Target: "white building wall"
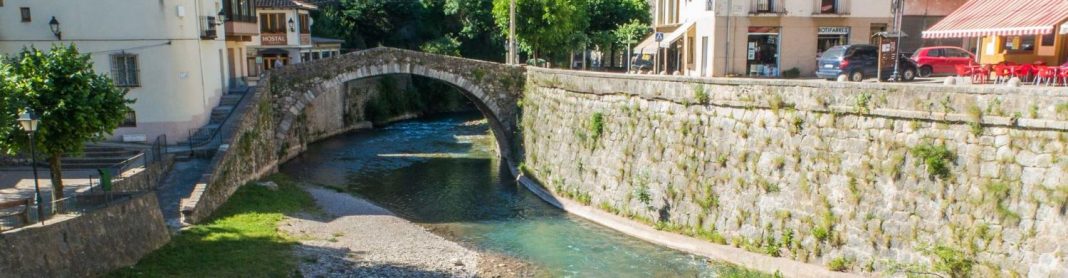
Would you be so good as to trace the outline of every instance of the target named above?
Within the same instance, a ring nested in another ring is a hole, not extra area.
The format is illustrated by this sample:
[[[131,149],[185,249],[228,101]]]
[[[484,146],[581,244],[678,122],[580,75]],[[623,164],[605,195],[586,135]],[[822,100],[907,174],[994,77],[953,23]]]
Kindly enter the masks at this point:
[[[120,53],[138,54],[140,87],[130,88],[126,97],[137,100],[132,106],[137,116],[137,126],[118,128],[111,139],[118,139],[127,134],[146,135],[149,140],[164,133],[171,143],[186,139],[189,129],[198,128],[205,124],[224,91],[226,79],[225,72],[226,64],[222,26],[217,27],[218,39],[202,40],[200,36],[204,15],[215,16],[221,8],[221,2],[214,0],[177,0],[155,1],[103,0],[6,0],[0,11],[0,52],[12,56],[28,45],[47,50],[53,44],[75,44],[81,52],[90,54],[97,73],[111,74],[110,55]],[[60,22],[63,40],[59,41],[52,33],[48,24],[53,16]],[[32,22],[21,22],[20,7],[30,7],[32,16]]]

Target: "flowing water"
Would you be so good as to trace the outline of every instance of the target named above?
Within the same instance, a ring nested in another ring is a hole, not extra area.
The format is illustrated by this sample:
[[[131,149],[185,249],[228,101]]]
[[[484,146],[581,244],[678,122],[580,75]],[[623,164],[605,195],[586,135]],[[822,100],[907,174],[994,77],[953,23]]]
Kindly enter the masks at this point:
[[[282,172],[304,182],[345,189],[349,192],[372,201],[447,238],[481,250],[515,258],[534,266],[540,276],[601,277],[733,277],[758,275],[742,269],[644,242],[571,215],[546,203],[515,182],[494,152],[494,144],[485,122],[479,114],[453,114],[431,118],[401,122],[383,128],[335,137],[311,145],[305,153],[282,167]]]

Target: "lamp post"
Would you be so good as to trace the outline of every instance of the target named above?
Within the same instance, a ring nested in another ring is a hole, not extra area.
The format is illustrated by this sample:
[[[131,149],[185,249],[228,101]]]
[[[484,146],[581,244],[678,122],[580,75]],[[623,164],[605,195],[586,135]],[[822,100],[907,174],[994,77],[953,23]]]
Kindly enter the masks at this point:
[[[295,24],[293,19],[291,17],[288,21],[288,25],[290,33],[291,32],[295,32]]]
[[[515,30],[515,16],[516,0],[511,0],[509,4],[509,15],[508,48],[508,56],[506,60],[506,64],[519,64],[516,48],[515,39],[516,39]]]
[[[31,163],[34,179],[35,199],[37,206],[37,216],[39,222],[43,223],[44,219],[43,208],[43,200],[40,189],[37,169],[36,164],[35,139],[35,133],[38,127],[38,120],[31,109],[27,109],[20,117],[18,121],[23,131],[27,132],[30,140],[30,149],[32,160],[32,165]]]
[[[60,24],[57,19],[53,16],[49,22],[49,25],[51,30],[54,35],[58,40],[62,40],[62,33],[60,28]]]

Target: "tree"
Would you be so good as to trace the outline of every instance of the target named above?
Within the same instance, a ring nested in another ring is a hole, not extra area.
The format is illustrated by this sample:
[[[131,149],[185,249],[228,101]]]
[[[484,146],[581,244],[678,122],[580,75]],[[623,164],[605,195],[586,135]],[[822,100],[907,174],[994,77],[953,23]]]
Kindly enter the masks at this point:
[[[650,31],[650,27],[646,24],[638,20],[632,20],[632,21],[619,26],[614,32],[616,38],[618,42],[626,46],[627,53],[625,61],[626,71],[630,71],[630,67],[629,62],[632,55],[630,46],[636,43]]]
[[[102,135],[111,133],[123,120],[130,109],[128,105],[134,102],[125,98],[126,91],[115,87],[110,78],[105,75],[94,73],[89,55],[80,54],[73,45],[67,46],[56,45],[48,52],[43,52],[35,48],[24,49],[13,65],[13,73],[17,94],[12,96],[21,107],[27,107],[35,112],[40,119],[36,138],[36,149],[47,155],[50,166],[53,189],[53,200],[63,199],[63,188],[60,158],[65,154],[81,155],[85,143],[103,139]],[[8,144],[11,152],[25,147],[20,144]],[[25,142],[25,140],[9,136],[7,142]],[[12,124],[1,122],[10,129]],[[26,136],[17,132],[15,137]]]
[[[620,26],[636,22],[647,24],[650,22],[649,4],[646,0],[588,0],[587,13],[589,17],[589,27],[586,34],[591,38],[591,43],[599,46],[603,51],[611,53],[607,57],[614,57],[609,59],[613,67],[616,55],[616,50],[620,43],[611,36]]]
[[[7,59],[0,55],[0,138],[9,138],[20,130],[16,122],[18,111],[15,106],[11,105],[14,101],[16,96],[18,96],[18,77],[14,75],[14,70]],[[0,140],[0,149],[11,149],[9,140]]]
[[[522,48],[527,51],[532,53],[535,59],[541,54],[558,61],[561,55],[575,49],[575,42],[585,38],[574,34],[584,34],[589,24],[589,19],[586,14],[587,9],[585,0],[516,0],[516,38]],[[509,0],[493,0],[493,17],[498,26],[502,30],[508,30],[509,18]],[[507,31],[501,32],[507,35]]]

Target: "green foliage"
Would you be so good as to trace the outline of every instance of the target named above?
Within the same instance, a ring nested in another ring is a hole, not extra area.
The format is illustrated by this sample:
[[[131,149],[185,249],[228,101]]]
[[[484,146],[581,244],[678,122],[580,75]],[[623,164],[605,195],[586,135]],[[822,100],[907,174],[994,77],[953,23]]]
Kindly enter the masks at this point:
[[[869,106],[872,98],[872,94],[865,92],[858,95],[855,104],[855,113],[867,113],[871,110]]]
[[[87,142],[98,141],[118,127],[130,110],[128,105],[134,102],[125,98],[126,91],[116,87],[108,76],[95,73],[89,55],[79,53],[75,46],[54,45],[47,53],[34,48],[24,49],[6,70],[10,71],[3,80],[6,93],[14,93],[3,97],[7,106],[2,109],[0,120],[11,120],[16,109],[24,107],[31,109],[39,116],[39,124],[35,139],[37,151],[47,154],[50,158],[55,198],[62,198],[62,180],[60,158],[65,154],[80,154]],[[9,135],[3,141],[4,149],[12,153],[27,147],[24,133],[16,132],[2,135]],[[10,132],[17,123],[13,122],[0,122],[3,127],[0,132]]]
[[[443,55],[456,56],[461,56],[460,49],[461,44],[458,39],[449,35],[445,35],[436,39],[425,42],[420,46],[420,50],[424,52]]]
[[[956,159],[956,155],[944,145],[935,145],[928,143],[924,143],[912,148],[911,153],[917,158],[916,165],[925,165],[928,173],[932,177],[936,177],[944,179],[950,176],[950,165]]]
[[[830,234],[830,233],[826,228],[822,227],[815,227],[812,231],[813,236],[818,240],[821,241],[825,241],[829,238]]]
[[[843,272],[848,271],[852,267],[853,261],[852,259],[844,257],[838,257],[831,259],[827,264],[829,270]]]
[[[624,45],[632,45],[637,43],[643,39],[650,31],[651,27],[647,24],[637,19],[634,19],[626,23],[619,25],[613,32],[618,42]]]
[[[934,262],[933,266],[935,270],[946,274],[953,278],[958,278],[971,277],[971,272],[976,263],[974,256],[952,247],[942,245],[939,245],[923,250],[924,254],[931,256]]]
[[[970,121],[968,124],[970,128],[973,135],[977,136],[981,135],[983,130],[982,121],[983,113],[982,109],[973,103],[966,107],[966,111]]]
[[[633,195],[643,204],[650,210],[652,209],[651,203],[652,199],[649,189],[648,184],[640,183],[635,189]]]
[[[288,277],[298,270],[292,247],[297,242],[278,231],[277,224],[288,214],[303,211],[316,210],[314,200],[285,176],[275,175],[269,178],[280,186],[276,192],[260,186],[248,185],[240,187],[226,203],[216,211],[209,222],[193,226],[172,237],[171,242],[143,258],[135,266],[119,269],[107,275],[111,277]]]
[[[709,102],[709,96],[707,92],[705,91],[705,87],[701,84],[699,84],[694,87],[694,98],[697,102],[699,104],[708,104]]]
[[[560,57],[577,48],[578,42],[584,42],[586,38],[585,30],[589,27],[589,19],[584,1],[564,0],[515,0],[516,20],[515,26],[517,40],[522,48],[535,54],[535,58],[546,53]],[[509,0],[493,0],[493,7],[492,12],[494,20],[503,34],[507,35],[509,22]]]
[[[1064,119],[1068,119],[1068,102],[1064,102],[1055,106],[1055,111],[1060,118]]]
[[[602,112],[597,112],[592,115],[589,126],[589,133],[592,140],[596,141],[600,138],[603,133],[604,129],[604,120]]]

